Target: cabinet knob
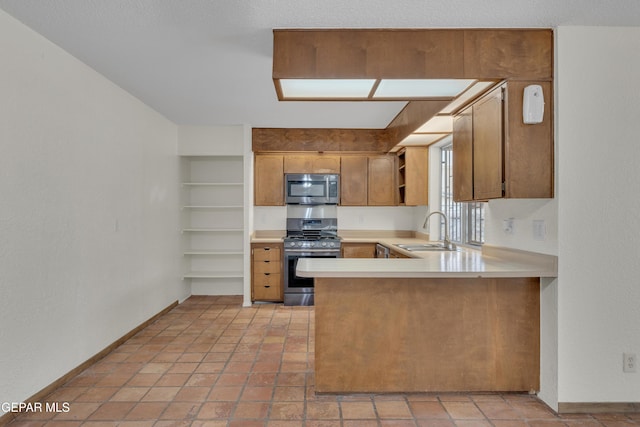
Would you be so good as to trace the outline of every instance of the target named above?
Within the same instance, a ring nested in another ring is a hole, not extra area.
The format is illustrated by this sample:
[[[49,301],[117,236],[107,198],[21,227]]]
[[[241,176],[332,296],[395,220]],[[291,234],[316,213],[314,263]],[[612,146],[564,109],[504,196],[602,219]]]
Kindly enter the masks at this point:
[[[269,273],[265,273],[264,272],[265,276],[269,276],[271,274]]]
[[[272,286],[268,285],[263,286],[266,288],[270,288]]]

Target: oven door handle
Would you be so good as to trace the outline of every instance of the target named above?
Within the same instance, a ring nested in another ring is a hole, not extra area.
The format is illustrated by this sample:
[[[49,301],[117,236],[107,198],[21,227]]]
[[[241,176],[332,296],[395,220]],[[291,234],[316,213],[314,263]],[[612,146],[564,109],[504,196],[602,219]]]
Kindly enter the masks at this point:
[[[293,254],[306,253],[310,254],[319,253],[332,253],[339,254],[341,250],[331,249],[311,249],[313,250],[305,249],[286,249],[285,251],[285,255],[289,253]]]

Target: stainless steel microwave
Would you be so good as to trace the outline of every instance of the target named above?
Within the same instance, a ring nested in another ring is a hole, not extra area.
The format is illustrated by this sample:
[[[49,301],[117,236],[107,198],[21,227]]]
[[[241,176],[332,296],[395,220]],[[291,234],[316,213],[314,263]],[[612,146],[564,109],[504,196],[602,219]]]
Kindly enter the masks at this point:
[[[320,204],[339,204],[339,186],[340,178],[338,174],[285,174],[285,198],[287,204],[309,204],[313,205]]]

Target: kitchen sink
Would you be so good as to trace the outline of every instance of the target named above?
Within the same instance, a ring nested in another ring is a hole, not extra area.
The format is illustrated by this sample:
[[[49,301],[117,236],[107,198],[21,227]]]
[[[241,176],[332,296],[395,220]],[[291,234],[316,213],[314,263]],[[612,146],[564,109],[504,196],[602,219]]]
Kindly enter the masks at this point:
[[[452,249],[445,247],[442,242],[431,242],[433,243],[417,244],[393,244],[397,247],[411,252],[418,251],[455,251],[458,249],[452,248]]]

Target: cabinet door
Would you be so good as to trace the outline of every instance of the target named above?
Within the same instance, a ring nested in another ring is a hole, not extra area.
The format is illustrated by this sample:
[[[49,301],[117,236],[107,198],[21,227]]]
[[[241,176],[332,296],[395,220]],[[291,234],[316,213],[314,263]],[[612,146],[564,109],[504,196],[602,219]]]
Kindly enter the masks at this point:
[[[503,113],[502,88],[497,88],[473,106],[473,173],[474,199],[483,200],[503,197],[503,164]]]
[[[405,170],[404,174],[405,178],[405,205],[409,206],[428,205],[428,148],[424,147],[407,147],[405,153]]]
[[[373,156],[368,158],[368,205],[373,206],[392,206],[396,205],[396,193],[397,189],[395,175],[395,156],[386,155],[384,156]]]
[[[342,258],[376,258],[376,243],[343,243],[342,248]]]
[[[340,173],[340,164],[341,160],[340,156],[320,155],[314,159],[313,164],[313,173],[333,173],[337,174]]]
[[[282,155],[257,155],[255,156],[254,175],[254,202],[256,206],[280,206],[284,205],[284,186],[283,159]]]
[[[341,159],[341,186],[340,205],[347,206],[367,206],[368,157],[364,156],[343,156]]]
[[[453,127],[453,166],[452,173],[453,197],[456,202],[473,201],[473,118],[472,111],[473,107],[469,107],[454,118]]]
[[[340,156],[306,154],[300,155],[286,155],[284,158],[284,173],[340,173]]]

